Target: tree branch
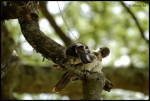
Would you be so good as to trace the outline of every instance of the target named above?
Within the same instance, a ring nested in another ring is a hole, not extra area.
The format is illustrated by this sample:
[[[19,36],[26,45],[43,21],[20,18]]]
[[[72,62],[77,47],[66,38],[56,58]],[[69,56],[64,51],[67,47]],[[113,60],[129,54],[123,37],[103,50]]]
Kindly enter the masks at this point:
[[[136,24],[139,30],[141,35],[145,41],[149,44],[149,40],[146,39],[144,35],[144,32],[137,19],[133,13],[123,2],[124,1],[120,1],[120,2],[122,5],[132,17]]]
[[[89,79],[89,77],[87,80],[83,80],[83,100],[90,100],[88,99],[93,100],[101,100],[101,95],[100,95],[106,82],[106,79],[104,74],[102,73],[95,73],[94,75],[93,73],[93,78]],[[96,79],[93,79],[94,78]]]
[[[48,59],[50,59],[55,63],[63,65],[67,62],[67,59],[65,55],[65,50],[66,48],[57,43],[53,40],[47,36],[39,29],[38,18],[38,3],[36,2],[29,2],[29,4],[27,5],[22,6],[22,9],[20,6],[20,11],[28,12],[29,13],[25,13],[18,17],[20,19],[18,19],[19,21],[22,33],[31,46],[38,52],[40,52],[43,56],[44,57]]]
[[[15,50],[13,51],[11,56],[5,64],[1,64],[1,78],[3,78],[7,73],[10,69],[11,68],[19,61],[18,55]]]
[[[63,39],[64,42],[66,46],[68,46],[72,43],[71,39],[67,37],[63,31],[59,28],[52,16],[48,11],[46,7],[46,3],[47,2],[43,1],[41,2],[40,3],[40,7],[43,9],[41,9],[43,12],[42,12],[48,20],[53,27],[54,29],[61,39]],[[42,10],[44,9],[44,11]]]

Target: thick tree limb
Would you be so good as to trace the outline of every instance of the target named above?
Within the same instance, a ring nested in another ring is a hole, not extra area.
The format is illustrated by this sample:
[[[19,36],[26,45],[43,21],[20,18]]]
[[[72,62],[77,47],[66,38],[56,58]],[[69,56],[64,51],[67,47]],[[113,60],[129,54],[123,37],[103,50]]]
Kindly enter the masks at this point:
[[[142,36],[144,40],[149,44],[149,40],[146,39],[144,35],[144,32],[137,19],[133,13],[123,2],[124,1],[120,1],[120,2],[122,5],[132,17],[136,24],[140,32],[141,36],[141,38]]]
[[[47,36],[39,29],[38,18],[38,13],[37,9],[38,5],[36,2],[30,2],[30,5],[25,7],[28,8],[26,12],[30,12],[26,14],[26,13],[21,15],[21,17],[19,17],[19,21],[22,33],[31,46],[38,52],[40,52],[45,58],[50,59],[55,63],[63,65],[67,62],[66,59],[67,61],[65,54],[65,47],[64,47],[57,43],[53,40]],[[23,12],[24,10],[24,8],[20,8],[22,9]]]
[[[18,55],[15,50],[13,51],[11,56],[5,64],[1,64],[1,78],[3,78],[7,73],[10,69],[11,68],[15,65],[18,61],[19,60]]]
[[[105,75],[102,73],[95,73],[97,74],[93,74],[93,77],[93,78],[85,80],[83,80],[83,100],[90,100],[88,99],[93,100],[101,100],[101,96],[100,95],[103,88],[105,84],[106,80]],[[93,79],[95,76],[94,75],[96,75],[96,77],[97,78]]]

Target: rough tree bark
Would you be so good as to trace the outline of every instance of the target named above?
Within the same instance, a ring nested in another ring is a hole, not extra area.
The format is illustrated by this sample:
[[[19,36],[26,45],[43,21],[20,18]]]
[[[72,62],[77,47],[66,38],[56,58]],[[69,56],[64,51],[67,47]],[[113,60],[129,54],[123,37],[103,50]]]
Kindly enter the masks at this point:
[[[72,72],[81,78],[83,78],[83,99],[88,100],[100,100],[100,94],[103,89],[104,86],[108,86],[109,90],[108,91],[112,88],[110,87],[109,89],[109,84],[107,85],[105,85],[107,81],[107,80],[104,74],[98,73],[93,73],[91,74],[86,72],[82,72],[71,67],[71,65],[69,61],[68,62],[69,58],[67,58],[65,52],[66,48],[57,43],[53,40],[45,35],[41,30],[40,32],[38,21],[38,2],[34,1],[13,1],[14,2],[10,1],[6,2],[2,2],[1,7],[2,5],[2,11],[1,13],[3,16],[1,20],[1,25],[4,20],[18,18],[22,33],[28,42],[36,51],[37,52],[41,53],[43,57],[53,61],[53,62],[62,66],[65,67],[66,71]],[[84,78],[86,75],[86,81]]]

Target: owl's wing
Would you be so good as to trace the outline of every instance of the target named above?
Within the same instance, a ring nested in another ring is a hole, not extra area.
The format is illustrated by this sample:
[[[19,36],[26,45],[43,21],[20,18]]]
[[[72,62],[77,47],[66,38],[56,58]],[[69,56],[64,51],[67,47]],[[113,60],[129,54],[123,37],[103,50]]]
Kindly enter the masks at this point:
[[[77,42],[78,43],[74,43],[68,46],[66,50],[66,55],[68,56],[72,56],[76,58],[76,60],[81,60],[83,63],[88,64],[86,63],[91,63],[96,57],[94,53],[88,48],[89,47],[84,44]]]
[[[83,46],[79,46],[81,47],[76,47],[76,53],[77,53],[79,58],[80,58],[83,63],[91,63],[92,62],[92,58],[90,56],[89,49],[87,49]]]

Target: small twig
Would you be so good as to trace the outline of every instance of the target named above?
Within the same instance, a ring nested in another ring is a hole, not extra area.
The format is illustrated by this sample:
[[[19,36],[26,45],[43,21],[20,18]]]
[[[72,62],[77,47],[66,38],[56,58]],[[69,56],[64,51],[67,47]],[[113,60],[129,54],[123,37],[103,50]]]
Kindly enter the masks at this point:
[[[120,1],[120,2],[122,5],[132,17],[136,24],[139,30],[141,35],[147,43],[149,43],[149,39],[148,41],[144,36],[144,32],[139,23],[137,19],[133,13],[123,2],[124,1]]]
[[[107,78],[105,84],[105,85],[103,89],[106,91],[110,92],[110,91],[113,87],[113,85]]]
[[[9,58],[5,64],[1,64],[1,78],[3,78],[7,73],[10,69],[12,67],[18,62],[19,58],[17,53],[14,49],[10,58]]]
[[[76,39],[77,39],[68,26],[64,18],[59,5],[59,4],[57,0],[58,7],[63,19],[65,24],[66,25],[68,29],[75,38]]]
[[[46,7],[46,2],[40,2],[40,7],[44,9],[42,9],[41,8],[42,12],[49,22],[54,29],[55,31],[61,39],[63,39],[65,45],[68,46],[72,43],[72,40],[68,37],[66,35],[56,23],[53,17],[48,11]]]

